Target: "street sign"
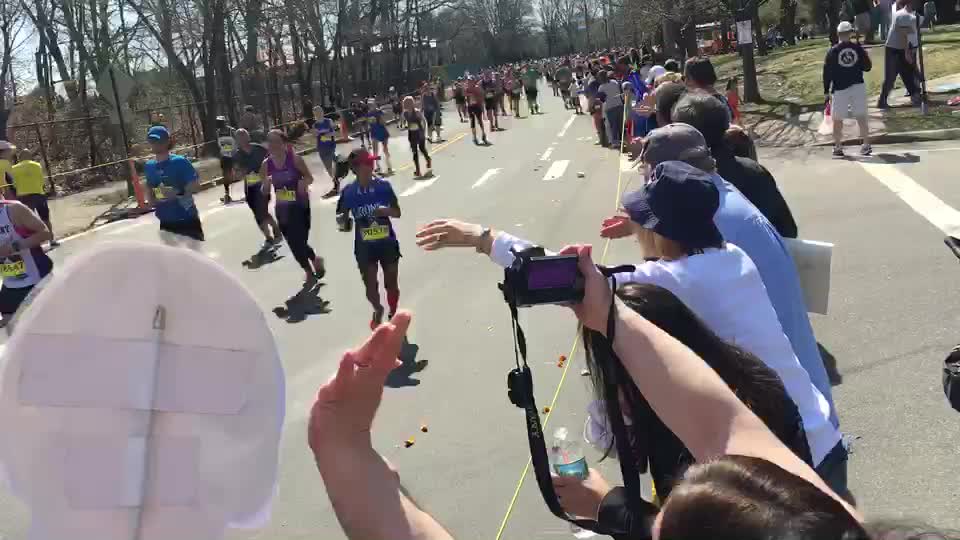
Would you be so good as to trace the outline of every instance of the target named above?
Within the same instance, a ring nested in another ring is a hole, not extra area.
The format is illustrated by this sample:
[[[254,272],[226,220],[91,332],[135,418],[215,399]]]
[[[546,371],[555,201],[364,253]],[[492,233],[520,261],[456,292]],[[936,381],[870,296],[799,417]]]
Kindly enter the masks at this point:
[[[98,93],[112,104],[116,105],[114,90],[114,86],[111,80],[111,70],[115,84],[116,94],[120,103],[125,103],[132,93],[135,83],[133,79],[124,71],[111,65],[102,71],[96,82]]]

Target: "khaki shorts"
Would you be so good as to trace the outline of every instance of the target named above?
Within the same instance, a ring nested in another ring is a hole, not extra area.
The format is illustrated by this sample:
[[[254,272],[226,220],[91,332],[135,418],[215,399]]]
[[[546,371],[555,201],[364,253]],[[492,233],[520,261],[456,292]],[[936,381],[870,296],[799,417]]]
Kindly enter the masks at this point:
[[[852,86],[843,90],[834,91],[832,102],[832,114],[835,119],[856,118],[865,117],[867,114],[867,104],[866,89],[865,84],[861,83]]]

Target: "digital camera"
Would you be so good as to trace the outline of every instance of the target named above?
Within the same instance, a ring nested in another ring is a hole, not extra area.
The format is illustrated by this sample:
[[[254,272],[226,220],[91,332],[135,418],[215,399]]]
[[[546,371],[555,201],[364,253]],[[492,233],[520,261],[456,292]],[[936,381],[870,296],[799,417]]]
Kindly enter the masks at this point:
[[[584,279],[578,267],[578,257],[574,255],[546,255],[542,248],[532,248],[515,254],[513,265],[505,270],[505,278],[501,286],[505,299],[508,303],[517,307],[527,307],[546,304],[567,305],[581,302],[584,296]]]

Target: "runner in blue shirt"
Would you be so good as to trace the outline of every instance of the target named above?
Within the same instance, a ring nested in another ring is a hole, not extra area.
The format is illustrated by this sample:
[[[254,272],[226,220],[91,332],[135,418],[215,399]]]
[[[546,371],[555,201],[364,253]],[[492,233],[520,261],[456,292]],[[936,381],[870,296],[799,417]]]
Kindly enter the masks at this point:
[[[155,209],[155,214],[160,223],[160,230],[187,237],[200,241],[204,241],[204,234],[198,212],[192,195],[199,189],[198,175],[191,163],[185,157],[169,153],[173,145],[168,130],[163,126],[154,126],[149,129],[147,139],[156,157],[145,164],[145,174],[148,200]]]
[[[387,166],[387,175],[392,175],[393,173],[389,148],[389,139],[390,135],[383,118],[384,114],[380,108],[374,108],[369,114],[371,119],[370,130],[373,154],[379,158],[381,145]],[[376,172],[382,174],[381,168],[378,162]]]
[[[333,186],[331,190],[322,197],[326,198],[333,197],[339,193],[340,185],[334,167],[336,152],[336,130],[333,122],[329,115],[323,115],[321,119],[315,122],[313,126],[317,142],[317,152],[325,169],[333,182]],[[317,111],[318,107],[314,107],[315,115],[319,116]]]
[[[401,212],[397,197],[390,183],[382,178],[374,177],[374,167],[379,157],[362,148],[352,151],[347,161],[356,176],[356,181],[346,186],[341,194],[336,211],[340,222],[348,221],[346,214],[351,214],[355,222],[355,255],[365,288],[367,298],[374,310],[371,321],[371,329],[375,328],[382,322],[384,311],[379,289],[378,278],[379,270],[382,266],[390,318],[396,313],[399,301],[398,266],[401,255],[398,241],[390,218],[400,218]]]

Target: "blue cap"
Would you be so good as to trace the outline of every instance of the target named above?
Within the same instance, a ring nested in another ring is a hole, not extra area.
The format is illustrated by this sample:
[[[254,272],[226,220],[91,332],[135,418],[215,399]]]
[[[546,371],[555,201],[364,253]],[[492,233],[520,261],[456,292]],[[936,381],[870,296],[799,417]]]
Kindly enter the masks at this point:
[[[714,221],[714,216],[719,207],[719,191],[708,174],[684,162],[676,161],[663,161],[656,166],[649,182],[642,188],[626,195],[623,200],[623,206],[632,221],[667,238],[692,249],[701,249],[720,245],[724,240]]]
[[[170,136],[169,132],[165,126],[152,126],[148,131],[147,137],[148,141],[162,141],[169,140]]]

